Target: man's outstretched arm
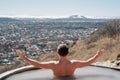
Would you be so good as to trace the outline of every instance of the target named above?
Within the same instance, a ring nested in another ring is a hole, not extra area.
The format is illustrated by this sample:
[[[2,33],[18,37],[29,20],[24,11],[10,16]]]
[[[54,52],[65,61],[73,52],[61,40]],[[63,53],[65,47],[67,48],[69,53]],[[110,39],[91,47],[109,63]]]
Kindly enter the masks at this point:
[[[37,61],[26,57],[22,51],[18,50],[16,50],[17,55],[24,60],[30,64],[35,66],[35,67],[39,68],[52,69],[54,68],[54,62],[39,62]]]
[[[102,50],[98,50],[96,54],[91,58],[86,61],[81,61],[77,60],[75,61],[71,61],[73,62],[73,66],[76,68],[78,68],[88,66],[92,64],[94,62],[95,62],[96,59],[104,53],[104,52],[103,48]]]

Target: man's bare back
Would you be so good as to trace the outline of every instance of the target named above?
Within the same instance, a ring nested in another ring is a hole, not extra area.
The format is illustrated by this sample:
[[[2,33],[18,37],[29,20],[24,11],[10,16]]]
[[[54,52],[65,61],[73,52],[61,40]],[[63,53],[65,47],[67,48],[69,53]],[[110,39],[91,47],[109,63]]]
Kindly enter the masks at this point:
[[[26,57],[22,51],[18,50],[16,50],[16,52],[18,55],[20,57],[26,61],[27,62],[33,65],[38,68],[52,69],[50,70],[52,70],[55,77],[68,76],[73,76],[76,68],[79,68],[91,65],[94,61],[95,62],[96,59],[103,53],[104,53],[104,50],[98,50],[96,55],[86,61],[73,60],[69,61],[67,58],[68,54],[68,51],[66,50],[68,50],[64,44],[62,47],[61,45],[59,50],[58,48],[57,54],[59,58],[59,61],[55,62],[57,61],[43,62],[39,62],[37,61]],[[66,53],[66,56],[65,53],[63,51],[67,52]]]
[[[62,61],[61,59],[59,62],[55,64],[54,68],[52,69],[55,76],[72,76],[74,74],[75,68],[71,62],[67,60]]]

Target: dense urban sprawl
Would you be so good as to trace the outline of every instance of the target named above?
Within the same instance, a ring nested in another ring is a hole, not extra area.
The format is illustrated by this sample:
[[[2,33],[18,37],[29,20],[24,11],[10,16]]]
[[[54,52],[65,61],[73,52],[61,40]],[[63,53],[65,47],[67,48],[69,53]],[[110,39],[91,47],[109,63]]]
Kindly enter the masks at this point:
[[[68,43],[66,44],[73,43],[78,40],[81,40],[88,36],[88,35],[94,31],[102,25],[104,24],[101,22],[88,22],[70,21],[43,21],[35,20],[37,21],[31,20],[30,21],[24,20],[16,20],[11,21],[7,20],[9,21],[1,21],[0,24],[0,65],[10,64],[15,63],[15,62],[20,60],[17,56],[15,52],[16,49],[20,49],[24,50],[26,55],[31,58],[37,58],[40,54],[45,53],[51,53],[55,51],[58,44],[63,43]]]

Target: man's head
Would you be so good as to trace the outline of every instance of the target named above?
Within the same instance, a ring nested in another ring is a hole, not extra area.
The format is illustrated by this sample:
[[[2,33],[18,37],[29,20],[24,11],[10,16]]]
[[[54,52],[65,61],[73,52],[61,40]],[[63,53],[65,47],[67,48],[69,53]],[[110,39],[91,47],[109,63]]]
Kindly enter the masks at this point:
[[[67,55],[69,53],[69,49],[66,44],[60,44],[57,49],[58,54],[63,57]]]

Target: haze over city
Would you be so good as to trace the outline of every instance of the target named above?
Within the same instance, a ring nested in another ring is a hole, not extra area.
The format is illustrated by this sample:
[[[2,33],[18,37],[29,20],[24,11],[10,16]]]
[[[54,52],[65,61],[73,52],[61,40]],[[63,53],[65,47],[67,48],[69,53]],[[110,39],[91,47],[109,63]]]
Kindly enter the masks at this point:
[[[120,4],[120,0],[1,0],[0,3],[0,16],[3,17],[36,17],[45,18],[62,17],[67,17],[71,15],[77,15],[91,17],[120,17],[120,10],[117,9],[120,7],[119,2]]]

